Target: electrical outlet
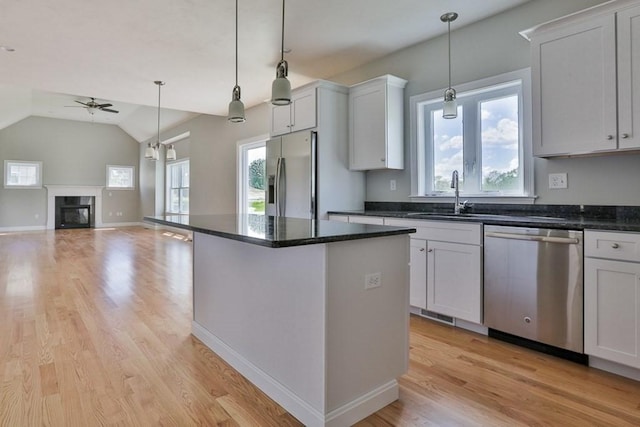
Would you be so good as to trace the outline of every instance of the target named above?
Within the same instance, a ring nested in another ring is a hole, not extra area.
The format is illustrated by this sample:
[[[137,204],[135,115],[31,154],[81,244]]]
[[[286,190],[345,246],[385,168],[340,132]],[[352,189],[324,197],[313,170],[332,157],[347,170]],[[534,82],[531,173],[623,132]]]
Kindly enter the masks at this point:
[[[380,287],[382,283],[382,279],[380,271],[376,273],[374,273],[365,275],[365,289],[371,289],[375,288]]]
[[[548,175],[549,179],[549,188],[552,189],[565,189],[568,187],[567,182],[567,173],[553,173]]]
[[[390,191],[396,191],[396,181],[397,180],[394,179],[390,180]]]

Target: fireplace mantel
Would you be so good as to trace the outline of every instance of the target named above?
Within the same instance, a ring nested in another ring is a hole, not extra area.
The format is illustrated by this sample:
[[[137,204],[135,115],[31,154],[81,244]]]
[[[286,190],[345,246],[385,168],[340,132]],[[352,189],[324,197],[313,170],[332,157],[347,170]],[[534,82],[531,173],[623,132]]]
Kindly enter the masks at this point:
[[[102,226],[102,192],[104,188],[103,186],[81,186],[59,185],[44,185],[47,189],[47,220],[46,229],[55,229],[55,197],[60,196],[93,196],[95,201],[94,225],[96,228]]]

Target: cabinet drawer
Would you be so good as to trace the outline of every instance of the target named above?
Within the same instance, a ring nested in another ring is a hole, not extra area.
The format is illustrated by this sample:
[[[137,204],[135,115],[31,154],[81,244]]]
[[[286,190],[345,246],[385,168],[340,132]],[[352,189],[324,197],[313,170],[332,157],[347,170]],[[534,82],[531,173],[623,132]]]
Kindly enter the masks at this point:
[[[585,230],[584,237],[584,246],[585,256],[590,257],[640,262],[640,233],[616,232],[594,231]]]
[[[477,245],[481,245],[482,229],[482,225],[478,223],[470,223],[454,221],[407,220],[401,219],[385,218],[384,224],[392,226],[407,226],[416,228],[417,232],[410,237],[420,239]]]

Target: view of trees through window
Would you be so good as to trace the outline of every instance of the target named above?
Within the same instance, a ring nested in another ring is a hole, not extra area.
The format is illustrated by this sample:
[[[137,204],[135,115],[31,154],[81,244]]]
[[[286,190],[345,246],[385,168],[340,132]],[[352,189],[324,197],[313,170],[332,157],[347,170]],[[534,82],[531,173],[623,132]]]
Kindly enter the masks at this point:
[[[430,163],[431,177],[431,193],[451,193],[451,178],[454,170],[458,170],[460,191],[469,194],[498,193],[517,194],[522,192],[523,184],[521,157],[521,141],[519,125],[520,116],[518,87],[514,86],[495,90],[478,91],[468,96],[459,96],[458,101],[458,113],[456,119],[443,119],[441,103],[425,103],[426,146],[431,148],[427,159]]]
[[[264,214],[265,210],[265,190],[266,158],[266,148],[263,146],[246,150],[248,168],[247,179],[247,213],[260,213]]]

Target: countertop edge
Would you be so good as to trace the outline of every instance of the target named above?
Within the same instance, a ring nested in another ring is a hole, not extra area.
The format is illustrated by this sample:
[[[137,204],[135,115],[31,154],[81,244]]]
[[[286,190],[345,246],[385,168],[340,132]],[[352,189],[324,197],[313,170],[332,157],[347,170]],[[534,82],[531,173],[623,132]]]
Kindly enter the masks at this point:
[[[422,221],[451,221],[480,223],[488,225],[496,225],[530,227],[581,230],[595,230],[640,232],[640,223],[636,222],[615,221],[608,219],[604,219],[600,220],[592,218],[568,218],[560,220],[555,219],[551,220],[545,220],[541,218],[533,220],[525,215],[504,215],[504,218],[496,219],[476,218],[464,216],[459,217],[454,214],[443,214],[441,215],[430,213],[421,216],[419,212],[362,211],[329,211],[328,215],[363,216],[367,216],[413,220]]]
[[[270,248],[280,248],[345,241],[360,240],[379,237],[383,237],[416,233],[416,228],[406,227],[388,226],[386,230],[369,231],[362,233],[345,234],[321,237],[317,237],[294,239],[280,241],[274,240],[269,240],[216,230],[164,220],[159,218],[144,216],[143,221],[187,230],[229,239]]]

